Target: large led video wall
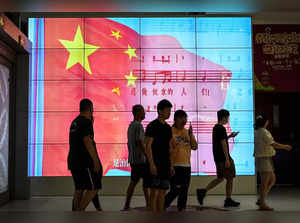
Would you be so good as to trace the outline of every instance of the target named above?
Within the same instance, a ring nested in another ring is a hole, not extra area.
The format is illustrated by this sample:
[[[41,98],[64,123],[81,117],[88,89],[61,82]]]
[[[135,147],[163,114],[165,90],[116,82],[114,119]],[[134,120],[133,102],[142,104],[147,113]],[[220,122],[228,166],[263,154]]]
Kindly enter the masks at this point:
[[[128,156],[127,145],[127,128],[132,119],[131,109],[134,104],[142,104],[146,111],[146,118],[143,122],[144,127],[157,116],[156,107],[158,101],[165,98],[173,103],[173,112],[168,122],[172,125],[174,110],[183,109],[188,113],[188,120],[192,123],[199,146],[197,151],[192,151],[192,175],[212,175],[216,173],[212,152],[212,129],[217,120],[216,111],[222,108],[228,109],[231,113],[229,124],[226,126],[228,134],[233,131],[240,131],[239,135],[229,143],[230,152],[235,161],[238,175],[254,175],[253,142],[253,107],[251,19],[247,17],[217,17],[197,18],[193,17],[159,18],[29,18],[29,37],[32,42],[29,113],[28,176],[70,176],[67,165],[69,127],[71,122],[79,113],[79,103],[82,98],[89,98],[94,102],[95,118],[94,129],[98,152],[102,162],[105,176],[125,176],[130,174],[130,167],[127,161]]]

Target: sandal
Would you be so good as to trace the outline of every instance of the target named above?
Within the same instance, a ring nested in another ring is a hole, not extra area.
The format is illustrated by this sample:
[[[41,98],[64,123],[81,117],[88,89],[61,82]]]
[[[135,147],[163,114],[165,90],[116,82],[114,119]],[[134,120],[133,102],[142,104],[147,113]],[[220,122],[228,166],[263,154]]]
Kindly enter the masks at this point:
[[[269,207],[268,205],[261,205],[263,206],[259,206],[261,207],[257,210],[262,211],[274,211],[274,209]]]

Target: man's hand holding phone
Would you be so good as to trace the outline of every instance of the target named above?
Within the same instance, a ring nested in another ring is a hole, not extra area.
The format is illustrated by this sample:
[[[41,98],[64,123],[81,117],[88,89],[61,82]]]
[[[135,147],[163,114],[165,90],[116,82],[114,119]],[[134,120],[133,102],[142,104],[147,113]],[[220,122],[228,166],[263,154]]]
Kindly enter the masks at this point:
[[[232,132],[228,137],[228,138],[232,138],[236,137],[239,133],[240,132]]]

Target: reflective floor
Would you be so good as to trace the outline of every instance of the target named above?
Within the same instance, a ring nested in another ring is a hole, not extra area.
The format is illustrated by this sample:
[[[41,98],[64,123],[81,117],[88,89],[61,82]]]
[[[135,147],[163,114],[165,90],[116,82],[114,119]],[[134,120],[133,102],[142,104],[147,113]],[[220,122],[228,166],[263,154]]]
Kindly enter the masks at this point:
[[[189,197],[187,211],[178,213],[175,204],[165,213],[157,216],[152,214],[144,209],[144,201],[143,197],[133,197],[131,211],[120,211],[124,203],[124,197],[114,196],[99,196],[102,207],[105,211],[97,213],[91,204],[84,213],[70,212],[72,197],[36,197],[26,201],[13,201],[1,207],[0,208],[0,222],[6,222],[10,223],[17,222],[37,222],[41,223],[52,222],[68,222],[72,223],[81,222],[123,222],[160,221],[185,222],[202,222],[206,221],[211,222],[267,222],[300,222],[300,188],[274,188],[271,193],[268,200],[268,204],[276,210],[273,212],[265,212],[257,211],[256,200],[256,196],[233,196],[234,199],[241,202],[241,207],[238,209],[227,209],[223,208],[224,196],[207,196],[204,203],[204,206],[200,208],[194,196]]]

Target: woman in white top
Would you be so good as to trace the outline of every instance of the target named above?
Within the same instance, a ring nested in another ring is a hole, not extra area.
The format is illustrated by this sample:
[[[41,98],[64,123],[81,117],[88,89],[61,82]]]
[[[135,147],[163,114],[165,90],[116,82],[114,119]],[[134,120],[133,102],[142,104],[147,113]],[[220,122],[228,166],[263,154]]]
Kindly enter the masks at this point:
[[[268,119],[264,115],[260,115],[256,118],[255,129],[255,138],[254,155],[255,159],[256,171],[260,173],[261,181],[260,194],[260,198],[256,204],[260,206],[259,210],[271,211],[274,210],[266,204],[265,200],[270,190],[275,183],[276,179],[275,177],[272,157],[276,154],[275,148],[278,149],[284,149],[289,151],[293,148],[288,145],[278,144],[280,143],[275,142],[270,132],[266,129],[269,123]]]

